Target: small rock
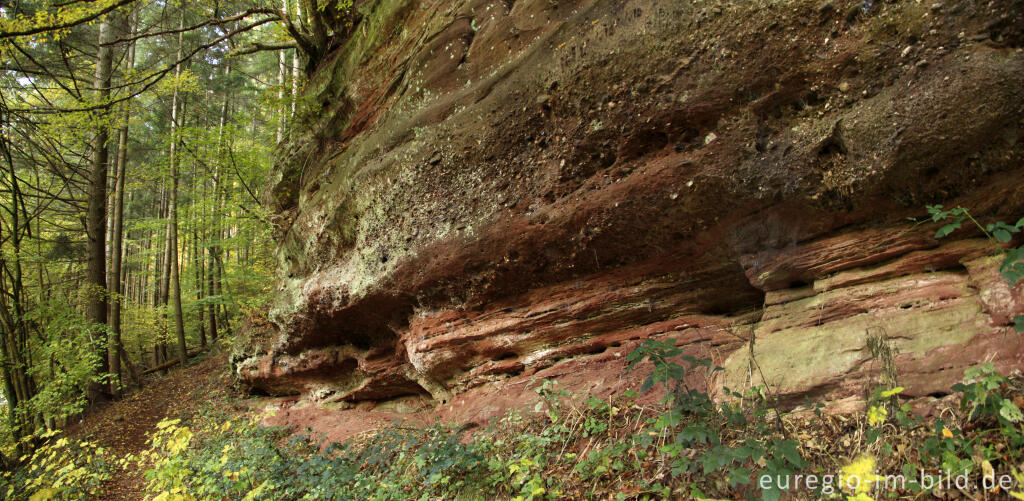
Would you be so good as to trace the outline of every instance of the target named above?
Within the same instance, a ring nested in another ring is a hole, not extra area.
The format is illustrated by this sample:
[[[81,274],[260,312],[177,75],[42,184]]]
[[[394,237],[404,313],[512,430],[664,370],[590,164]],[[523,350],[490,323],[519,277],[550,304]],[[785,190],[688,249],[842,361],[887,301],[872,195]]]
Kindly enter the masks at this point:
[[[932,11],[936,11],[936,12],[942,9],[944,5],[940,2],[935,2],[937,3],[933,3],[930,7]]]
[[[832,12],[836,9],[834,3],[830,1],[826,1],[818,7],[818,12],[822,14],[827,14]]]
[[[919,61],[916,64],[917,67],[926,67],[929,63],[927,60],[923,59]]]
[[[551,96],[547,94],[544,94],[537,96],[536,101],[535,101],[537,105],[541,105],[542,106],[546,105],[550,102],[551,98]]]
[[[905,57],[909,54],[912,49],[912,46],[907,46],[901,53],[901,57]]]
[[[838,89],[842,92],[848,92],[850,88],[850,84],[847,82],[841,82],[838,87]]]
[[[704,145],[707,145],[717,140],[717,136],[715,133],[711,132],[705,137],[704,141]]]

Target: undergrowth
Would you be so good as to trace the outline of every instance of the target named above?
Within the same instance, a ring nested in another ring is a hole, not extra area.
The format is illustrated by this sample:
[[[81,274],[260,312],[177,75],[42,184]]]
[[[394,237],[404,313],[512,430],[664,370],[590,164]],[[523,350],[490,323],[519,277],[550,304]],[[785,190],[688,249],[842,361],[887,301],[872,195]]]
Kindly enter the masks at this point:
[[[612,499],[835,499],[851,500],[914,499],[928,493],[948,498],[951,491],[973,492],[977,499],[1023,498],[1020,472],[1024,458],[1024,430],[1020,408],[1024,401],[1021,380],[1002,377],[989,363],[967,371],[964,382],[951,389],[959,394],[959,405],[933,420],[915,416],[898,387],[880,387],[870,395],[863,415],[833,415],[816,408],[799,413],[780,413],[769,390],[756,387],[743,394],[730,391],[719,402],[686,383],[719,370],[708,360],[690,357],[669,342],[648,340],[629,356],[630,367],[649,359],[655,368],[640,390],[663,394],[656,404],[631,391],[615,398],[578,400],[550,380],[534,385],[540,400],[531,412],[512,411],[485,427],[465,429],[439,423],[422,429],[395,425],[342,443],[327,444],[258,423],[263,416],[233,416],[224,405],[211,405],[188,421],[164,420],[151,437],[151,448],[140,456],[114,459],[96,444],[68,440],[55,433],[35,438],[43,443],[18,471],[2,475],[0,490],[5,499],[80,499],[93,497],[120,467],[144,469],[149,499],[161,501],[207,500]]]
[[[659,389],[664,395],[657,404],[642,404],[636,392],[609,399],[576,400],[552,381],[541,381],[534,387],[540,398],[532,413],[512,411],[488,426],[470,431],[441,424],[425,428],[390,427],[355,440],[324,446],[307,437],[290,437],[286,430],[259,426],[257,418],[231,418],[208,411],[188,426],[178,421],[163,422],[152,440],[153,448],[141,458],[153,500],[225,499],[368,500],[445,499],[779,499],[784,493],[799,499],[913,499],[922,493],[957,490],[944,481],[962,476],[995,500],[1016,491],[1024,446],[1019,385],[984,365],[970,370],[953,390],[961,393],[960,406],[941,419],[927,420],[916,416],[901,398],[902,388],[879,388],[873,393],[863,416],[846,417],[824,414],[819,407],[802,415],[778,413],[766,388],[756,388],[742,395],[731,391],[723,404],[685,383],[691,370],[706,374],[718,370],[708,361],[687,356],[672,344],[651,339],[630,355],[630,366],[651,359],[655,368],[641,390]]]
[[[87,499],[95,497],[100,491],[104,482],[111,479],[117,469],[130,466],[125,458],[114,458],[101,446],[93,442],[65,438],[59,431],[49,431],[33,437],[24,437],[23,442],[36,441],[41,443],[32,453],[21,456],[22,467],[2,472],[0,476],[0,498],[11,500],[27,499],[33,501],[56,499]]]

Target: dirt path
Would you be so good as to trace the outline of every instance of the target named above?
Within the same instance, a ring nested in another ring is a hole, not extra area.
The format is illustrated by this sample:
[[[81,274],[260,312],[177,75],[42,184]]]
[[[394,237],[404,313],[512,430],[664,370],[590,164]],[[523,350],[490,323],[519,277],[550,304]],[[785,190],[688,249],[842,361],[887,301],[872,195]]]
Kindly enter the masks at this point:
[[[111,403],[87,415],[82,422],[69,429],[69,435],[88,436],[109,449],[113,457],[122,457],[130,454],[137,455],[147,448],[148,435],[156,429],[157,423],[166,418],[187,418],[216,396],[228,392],[230,384],[226,371],[226,353],[212,353],[184,369],[171,369],[166,377],[149,380],[146,386],[123,400]],[[142,500],[145,482],[140,471],[119,472],[104,488],[105,494],[99,499],[108,500]]]

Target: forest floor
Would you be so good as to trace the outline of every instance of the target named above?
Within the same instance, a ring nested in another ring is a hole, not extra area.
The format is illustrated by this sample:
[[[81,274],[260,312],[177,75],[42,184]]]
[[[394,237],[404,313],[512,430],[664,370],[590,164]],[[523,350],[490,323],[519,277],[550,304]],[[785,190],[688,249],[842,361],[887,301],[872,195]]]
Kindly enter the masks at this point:
[[[205,405],[228,405],[228,396],[232,391],[226,351],[216,350],[202,355],[184,368],[169,368],[167,376],[151,376],[146,385],[119,401],[111,402],[86,414],[81,421],[69,428],[69,435],[83,437],[88,436],[111,451],[113,457],[137,456],[148,447],[149,435],[155,431],[158,423],[166,419],[186,419],[198,412]],[[141,470],[120,471],[104,488],[103,500],[142,500],[145,483]],[[246,409],[233,409],[241,414]]]
[[[957,393],[936,401],[931,417],[920,419],[908,413],[910,406],[892,407],[883,427],[873,427],[864,412],[837,413],[794,412],[768,420],[772,410],[751,400],[740,425],[721,413],[741,407],[696,408],[677,414],[643,396],[609,395],[580,402],[571,397],[573,371],[543,374],[560,381],[529,390],[541,398],[533,411],[511,412],[485,426],[457,426],[459,419],[481,414],[469,401],[461,412],[443,406],[406,416],[405,423],[381,433],[395,415],[382,409],[312,410],[283,398],[243,396],[234,390],[226,351],[216,349],[165,375],[152,377],[145,386],[124,399],[90,411],[68,434],[104,445],[113,458],[138,457],[149,448],[149,439],[164,419],[180,419],[197,434],[188,454],[194,459],[213,450],[245,451],[220,461],[193,460],[188,475],[195,488],[221,487],[224,472],[246,469],[256,475],[228,485],[231,500],[270,481],[281,490],[260,499],[287,499],[282,492],[346,492],[360,499],[385,492],[390,496],[434,493],[444,500],[461,491],[490,493],[483,497],[508,499],[544,488],[560,499],[671,499],[703,497],[706,491],[732,498],[756,495],[756,484],[728,481],[734,471],[751,476],[786,460],[801,471],[827,472],[853,465],[856,457],[878,462],[879,471],[898,471],[901,464],[934,471],[953,457],[975,472],[990,470],[1009,478],[1009,471],[1024,469],[1021,459],[1021,425],[998,417],[1002,406],[986,404],[1005,400],[1024,407],[1024,379],[985,373],[963,398],[968,407],[986,402],[974,418],[957,411]],[[102,500],[142,500],[147,491],[141,467],[117,473],[103,488]],[[672,421],[690,431],[698,429],[715,437],[706,444],[695,443],[680,457],[663,454],[678,426],[657,424]],[[330,441],[348,441],[347,448],[325,451],[311,443],[309,449],[288,445],[285,435],[322,431]],[[766,455],[759,461],[743,459],[744,468],[707,466],[729,451],[750,451],[752,446]],[[1006,490],[995,489],[961,497],[969,499],[1005,499]],[[903,500],[921,496],[919,487],[890,493]],[[505,384],[506,403],[524,403],[524,399]],[[438,467],[452,483],[427,481]],[[957,499],[964,492],[939,489],[940,499]],[[291,428],[290,432],[273,431],[247,418],[257,415],[261,424]],[[476,396],[500,407],[501,399],[488,394]],[[815,493],[795,493],[794,499],[814,499]],[[975,394],[980,387],[990,388],[980,398]],[[700,463],[704,473],[690,467]],[[594,396],[581,387],[579,394]]]

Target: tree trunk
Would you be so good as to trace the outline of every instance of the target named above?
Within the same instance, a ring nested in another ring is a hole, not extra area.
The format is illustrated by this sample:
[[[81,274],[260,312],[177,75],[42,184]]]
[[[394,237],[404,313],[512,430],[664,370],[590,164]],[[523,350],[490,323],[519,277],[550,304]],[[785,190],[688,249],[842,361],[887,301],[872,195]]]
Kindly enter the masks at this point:
[[[221,105],[218,127],[216,153],[212,183],[211,224],[211,235],[215,241],[209,248],[207,256],[207,288],[209,296],[219,297],[221,293],[217,277],[217,260],[220,250],[219,242],[222,238],[220,195],[222,190],[220,180],[220,167],[223,156],[224,132],[227,119],[230,101],[230,93],[226,92]],[[211,303],[208,308],[209,331],[212,339],[216,340],[218,336],[218,330],[222,324],[218,315],[220,308],[217,303]],[[225,65],[225,81],[230,77],[231,69],[230,63]]]
[[[168,250],[170,289],[170,299],[180,361],[183,367],[188,357],[183,321],[181,298],[180,278],[178,258],[178,194],[177,196],[179,178],[177,160],[177,108],[179,91],[177,81],[180,76],[180,62],[175,69],[175,82],[171,108],[171,137],[169,155],[169,161],[171,180],[168,209]],[[181,60],[182,44],[183,40],[182,33],[179,33],[178,41],[177,60]],[[180,22],[180,29],[184,26],[183,17]]]
[[[191,258],[194,269],[195,296],[197,300],[197,304],[201,304],[203,298],[204,286],[204,273],[202,256],[200,252],[199,240],[199,221],[195,214],[196,210],[195,202],[196,198],[197,171],[196,164],[193,163],[191,190],[190,217],[192,224]],[[201,346],[205,347],[207,344],[206,327],[204,310],[201,306],[197,308],[198,316],[198,323]]]
[[[104,121],[109,111],[108,107],[102,107],[98,113],[100,119],[92,141],[92,163],[89,175],[89,190],[86,221],[87,245],[87,283],[93,290],[89,291],[86,312],[87,318],[95,327],[94,336],[100,340],[99,345],[102,350],[99,354],[100,362],[96,373],[102,374],[107,372],[106,333],[108,294],[106,279],[105,233],[106,227],[106,198],[108,159],[107,143],[108,139],[108,128]],[[111,23],[107,17],[100,24],[94,84],[93,86],[97,100],[101,103],[109,100],[112,60],[112,48],[108,45],[111,40]],[[89,392],[90,400],[95,400],[103,390],[96,384],[92,384]]]
[[[295,117],[298,92],[298,86],[300,75],[300,64],[299,49],[293,50],[292,59],[291,106],[290,119]],[[302,9],[301,2],[300,0],[296,0],[295,5],[295,18],[300,20]]]
[[[19,362],[17,338],[11,317],[6,305],[7,290],[0,292],[0,364],[2,368],[4,383],[4,394],[7,400],[7,413],[12,440],[17,448],[17,454],[22,454],[26,451],[20,441],[22,434],[22,416],[19,393],[17,372],[24,369]],[[18,188],[16,171],[8,142],[9,136],[5,134],[0,134],[0,147],[11,176],[11,227],[12,233],[10,239],[15,248],[12,257],[17,262],[20,258],[20,238],[21,230],[18,223],[19,219]],[[0,287],[6,288],[3,271],[5,270],[4,255],[0,253]],[[16,299],[21,295],[17,289],[19,280],[15,279],[12,284],[14,289],[10,295]],[[0,115],[0,126],[7,127],[4,115]],[[4,226],[0,225],[0,233]]]
[[[109,290],[111,291],[112,303],[110,314],[111,338],[108,353],[110,372],[114,377],[111,383],[112,394],[120,396],[122,338],[121,325],[121,304],[123,299],[122,280],[123,221],[124,209],[124,188],[127,165],[128,124],[130,116],[130,102],[123,103],[122,121],[119,133],[117,156],[117,170],[114,188],[115,194],[113,205],[112,224],[110,280]],[[135,43],[129,46],[128,63],[129,72],[133,69],[135,56]],[[134,35],[134,29],[129,27],[128,32]]]
[[[165,284],[167,281],[165,277],[169,275],[169,271],[165,265],[169,264],[166,259],[167,248],[166,225],[164,231],[160,233],[158,230],[153,232],[153,238],[156,240],[154,250],[159,251],[154,256],[154,268],[153,307],[159,307],[163,306],[167,303],[164,298]],[[157,210],[158,218],[166,218],[166,190],[164,185],[161,185],[160,190],[159,204]]]
[[[286,121],[286,108],[284,100],[285,90],[287,83],[286,78],[287,68],[286,50],[280,50],[278,53],[279,71],[278,76],[278,119],[276,135],[276,141],[279,145],[283,139],[283,134]],[[283,12],[289,11],[289,0],[283,0]]]

